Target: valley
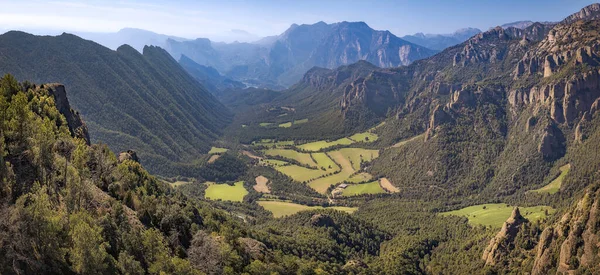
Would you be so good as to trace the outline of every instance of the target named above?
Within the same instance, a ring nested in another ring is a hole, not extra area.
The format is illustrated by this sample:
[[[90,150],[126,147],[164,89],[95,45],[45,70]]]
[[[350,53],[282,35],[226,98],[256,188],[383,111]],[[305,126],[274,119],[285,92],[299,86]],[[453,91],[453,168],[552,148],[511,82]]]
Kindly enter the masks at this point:
[[[346,22],[284,25],[286,31],[254,42],[217,42],[204,38],[190,39],[133,29],[103,34],[81,34],[96,40],[86,40],[75,35],[41,36],[11,30],[0,37],[0,274],[441,274],[600,274],[600,157],[600,4],[595,3],[562,18],[542,22],[520,21],[486,29],[468,28],[446,34],[417,34],[400,37],[388,31],[376,31],[364,22]],[[114,44],[137,34],[131,46]],[[239,9],[249,13],[249,8],[239,3]],[[495,17],[507,13],[498,7]],[[563,1],[555,6],[573,7]],[[539,18],[545,14],[531,10]]]

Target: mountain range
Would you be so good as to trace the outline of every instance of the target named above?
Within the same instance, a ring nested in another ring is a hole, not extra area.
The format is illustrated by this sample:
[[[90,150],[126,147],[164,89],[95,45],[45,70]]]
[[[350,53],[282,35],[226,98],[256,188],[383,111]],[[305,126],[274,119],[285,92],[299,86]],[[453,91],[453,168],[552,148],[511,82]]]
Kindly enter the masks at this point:
[[[231,119],[231,113],[198,82],[193,78],[162,48],[145,46],[142,54],[127,44],[114,51],[93,42],[68,34],[57,36],[36,36],[20,32],[9,32],[0,36],[0,74],[10,73],[18,79],[47,83],[59,82],[65,85],[72,104],[82,115],[87,122],[93,142],[105,141],[114,151],[136,150],[147,167],[155,173],[174,173],[179,169],[173,166],[178,162],[190,162],[209,151],[210,145],[220,134],[223,128]]]
[[[417,33],[413,35],[407,35],[400,38],[413,43],[435,50],[441,51],[447,48],[461,43],[465,41],[475,35],[481,32],[481,30],[474,28],[463,28],[465,29],[460,29],[451,34],[429,34]]]

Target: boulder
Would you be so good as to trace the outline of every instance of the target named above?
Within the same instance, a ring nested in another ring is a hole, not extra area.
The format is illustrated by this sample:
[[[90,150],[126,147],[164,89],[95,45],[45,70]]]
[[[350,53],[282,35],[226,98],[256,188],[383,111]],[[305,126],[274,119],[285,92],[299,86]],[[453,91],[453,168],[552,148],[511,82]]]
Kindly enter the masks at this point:
[[[131,150],[126,150],[128,151],[122,152],[120,153],[118,157],[119,162],[121,163],[127,160],[131,160],[139,163],[139,160],[135,151]]]

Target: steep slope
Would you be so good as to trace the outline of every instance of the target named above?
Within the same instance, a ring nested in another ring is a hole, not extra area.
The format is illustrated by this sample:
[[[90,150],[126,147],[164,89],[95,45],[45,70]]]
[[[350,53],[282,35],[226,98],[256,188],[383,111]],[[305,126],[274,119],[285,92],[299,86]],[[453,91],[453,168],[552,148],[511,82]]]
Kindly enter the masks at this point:
[[[28,79],[38,82],[53,82],[58,81],[70,87],[70,96],[73,106],[79,110],[88,123],[92,140],[105,142],[115,151],[133,149],[139,153],[142,160],[150,170],[159,173],[177,173],[170,168],[173,163],[191,161],[210,149],[210,145],[230,119],[230,113],[162,49],[154,47],[145,47],[143,55],[128,46],[122,46],[116,52],[92,42],[67,34],[55,37],[41,37],[18,32],[10,32],[0,36],[0,73],[11,73],[19,79]]]
[[[413,35],[406,35],[401,38],[412,43],[426,47],[430,49],[437,50],[441,51],[447,48],[461,43],[465,41],[471,37],[481,32],[481,30],[474,28],[463,28],[465,29],[460,29],[451,34],[429,34],[417,33]]]
[[[347,65],[360,60],[365,60],[381,67],[392,67],[410,64],[416,60],[432,56],[436,51],[410,43],[395,36],[388,31],[375,31],[363,22],[344,22],[329,24],[319,22],[312,25],[293,25],[279,36],[266,38],[253,44],[243,43],[226,44],[222,43],[212,43],[205,39],[193,41],[181,42],[169,40],[167,49],[177,60],[184,54],[199,64],[213,67],[229,77],[258,86],[275,88],[288,87],[301,79],[303,74],[313,67],[335,68],[342,65]]]

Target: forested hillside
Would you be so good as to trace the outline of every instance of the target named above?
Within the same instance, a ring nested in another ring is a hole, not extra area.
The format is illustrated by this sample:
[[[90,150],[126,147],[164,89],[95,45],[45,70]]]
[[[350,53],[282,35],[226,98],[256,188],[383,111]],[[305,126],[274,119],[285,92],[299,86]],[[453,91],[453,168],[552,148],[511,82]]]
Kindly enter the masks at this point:
[[[27,80],[39,83],[60,82],[68,87],[69,97],[75,109],[81,112],[90,130],[92,142],[103,141],[114,151],[136,150],[147,167],[153,172],[165,175],[178,175],[185,171],[185,166],[177,163],[191,163],[210,150],[211,144],[222,132],[223,127],[229,123],[232,115],[206,89],[188,74],[162,49],[155,47],[145,47],[142,54],[127,45],[113,51],[93,42],[67,34],[56,36],[35,36],[20,32],[9,32],[0,36],[0,73],[10,73],[20,80]]]

